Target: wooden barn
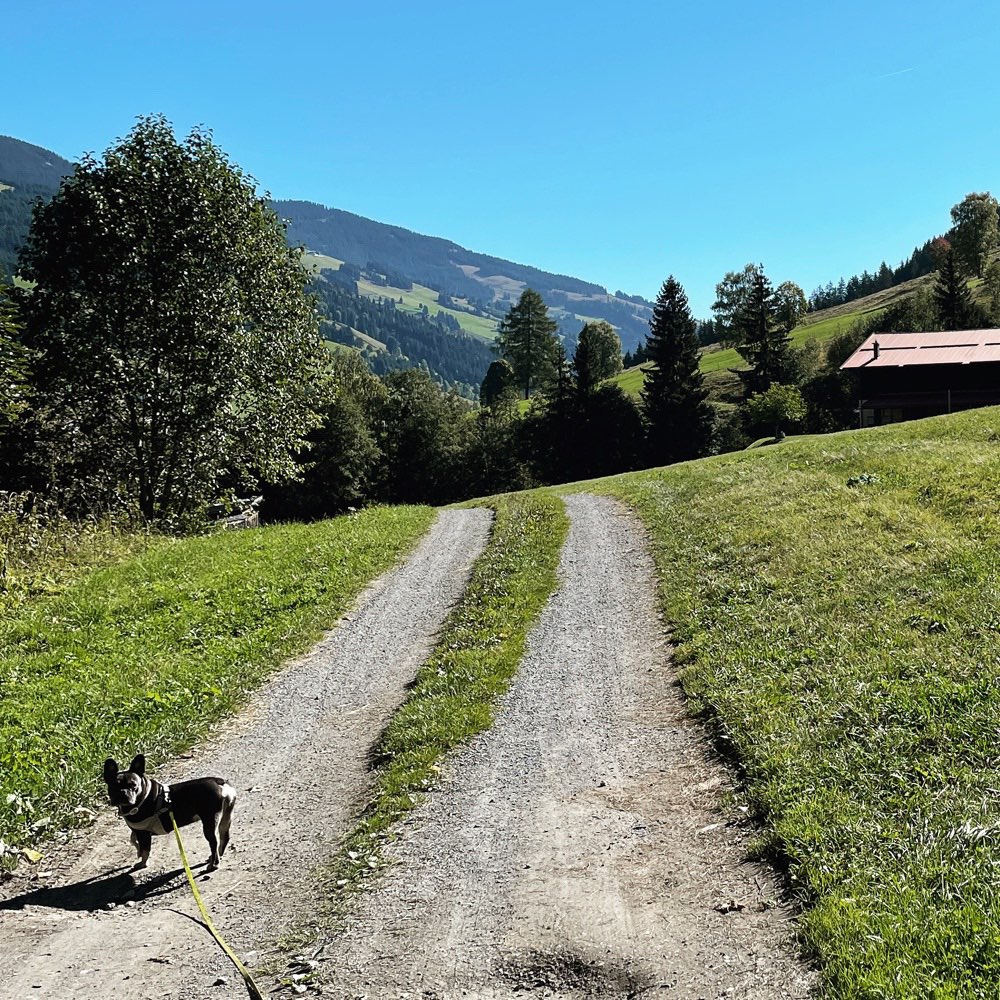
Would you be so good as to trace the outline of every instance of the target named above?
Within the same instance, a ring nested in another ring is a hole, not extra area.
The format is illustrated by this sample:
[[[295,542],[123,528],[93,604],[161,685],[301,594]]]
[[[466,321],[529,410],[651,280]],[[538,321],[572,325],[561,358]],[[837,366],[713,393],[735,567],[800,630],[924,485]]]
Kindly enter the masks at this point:
[[[870,336],[840,367],[857,375],[860,426],[865,427],[908,420],[1000,403],[1000,329],[923,333],[881,333]]]

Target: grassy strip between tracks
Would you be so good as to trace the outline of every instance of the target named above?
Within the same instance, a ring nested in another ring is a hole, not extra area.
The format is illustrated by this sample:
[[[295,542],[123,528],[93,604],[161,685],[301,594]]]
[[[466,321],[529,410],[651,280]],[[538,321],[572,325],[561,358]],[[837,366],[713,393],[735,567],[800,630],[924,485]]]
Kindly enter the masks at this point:
[[[179,540],[150,540],[141,554],[79,576],[52,596],[38,597],[15,608],[0,620],[0,863],[10,866],[21,857],[38,860],[31,847],[61,828],[85,821],[101,796],[100,767],[108,754],[126,760],[142,749],[153,766],[205,736],[213,722],[239,708],[263,679],[289,656],[302,651],[351,604],[364,586],[402,557],[430,525],[435,513],[427,507],[378,508],[313,525],[286,525]]]
[[[804,906],[801,921],[804,944],[823,970],[826,997],[846,998],[996,998],[1000,978],[1000,603],[1000,410],[988,409],[863,431],[788,440],[779,445],[586,485],[592,492],[609,490],[637,507],[651,532],[666,620],[672,625],[685,686],[745,773],[745,794],[763,824],[762,851],[788,864],[789,884]]]
[[[408,699],[393,716],[376,749],[385,761],[377,773],[373,796],[327,872],[334,908],[362,885],[364,879],[382,866],[381,846],[391,834],[392,825],[413,808],[437,778],[439,764],[450,749],[491,727],[495,700],[507,690],[521,660],[529,632],[556,586],[559,555],[569,525],[561,500],[552,496],[525,494],[490,500],[496,516],[487,549],[476,562],[468,589],[447,620],[430,659],[420,669]]]

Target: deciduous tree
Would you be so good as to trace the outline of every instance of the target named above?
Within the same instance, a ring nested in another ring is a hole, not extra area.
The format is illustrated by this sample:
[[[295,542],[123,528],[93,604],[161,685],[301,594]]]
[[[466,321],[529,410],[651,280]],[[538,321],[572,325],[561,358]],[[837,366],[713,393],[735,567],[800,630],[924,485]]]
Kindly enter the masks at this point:
[[[78,488],[88,502],[106,506],[121,498],[135,505],[148,520],[168,520],[195,515],[225,487],[291,476],[305,435],[316,423],[325,360],[298,250],[288,247],[283,225],[256,192],[253,181],[228,160],[207,132],[196,130],[179,143],[166,119],[150,116],[98,159],[85,157],[50,202],[36,208],[19,270],[37,286],[24,299],[25,342],[40,354],[35,370],[37,444],[55,485]]]
[[[753,394],[744,405],[749,421],[753,424],[765,425],[773,430],[773,436],[779,440],[784,436],[786,429],[805,420],[807,413],[807,407],[800,391],[795,387],[774,382],[766,391]]]
[[[438,503],[449,502],[463,496],[462,454],[467,448],[473,425],[468,418],[469,404],[452,394],[444,393],[426,370],[416,368],[387,374],[383,380],[386,392],[375,414],[379,445],[384,457],[380,465],[377,496],[388,503]]]
[[[775,314],[776,321],[786,334],[790,334],[808,311],[808,301],[802,288],[792,281],[786,281],[778,285],[774,292]]]
[[[987,192],[969,194],[950,210],[954,228],[951,233],[951,242],[962,270],[966,274],[982,277],[992,252],[996,249],[998,242],[998,204],[996,199]]]
[[[739,343],[741,338],[740,318],[745,309],[753,281],[758,269],[755,264],[748,264],[739,272],[728,272],[716,286],[716,300],[712,308],[717,339],[726,347],[732,347]]]
[[[26,405],[28,382],[28,354],[19,339],[21,326],[15,302],[10,298],[10,286],[0,284],[0,428],[7,422],[15,420]]]
[[[613,327],[605,321],[585,323],[581,330],[573,360],[573,364],[578,387],[582,393],[591,391],[601,382],[619,373],[622,369],[622,346],[620,338]]]

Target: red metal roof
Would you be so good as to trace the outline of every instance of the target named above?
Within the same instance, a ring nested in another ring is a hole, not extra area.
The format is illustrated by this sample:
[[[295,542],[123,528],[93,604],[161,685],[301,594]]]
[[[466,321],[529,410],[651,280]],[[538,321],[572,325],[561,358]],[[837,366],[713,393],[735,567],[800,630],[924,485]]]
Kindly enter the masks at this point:
[[[851,369],[881,367],[897,367],[913,365],[946,365],[993,362],[1000,362],[1000,329],[944,332],[884,333],[871,335],[843,364],[840,369]]]

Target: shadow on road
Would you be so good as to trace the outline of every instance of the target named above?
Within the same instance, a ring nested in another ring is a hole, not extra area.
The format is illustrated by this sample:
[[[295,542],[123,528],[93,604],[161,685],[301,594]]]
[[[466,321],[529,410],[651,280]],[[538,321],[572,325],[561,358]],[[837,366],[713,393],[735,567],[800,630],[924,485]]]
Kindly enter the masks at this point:
[[[140,901],[172,892],[186,884],[179,876],[183,876],[183,868],[179,868],[139,880],[129,868],[115,869],[109,874],[90,878],[66,885],[40,887],[5,900],[0,900],[0,911],[11,910],[22,910],[31,906],[47,907],[72,911],[85,911],[98,909],[110,903],[118,904],[128,901]]]

